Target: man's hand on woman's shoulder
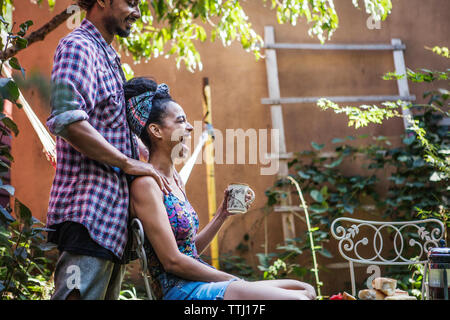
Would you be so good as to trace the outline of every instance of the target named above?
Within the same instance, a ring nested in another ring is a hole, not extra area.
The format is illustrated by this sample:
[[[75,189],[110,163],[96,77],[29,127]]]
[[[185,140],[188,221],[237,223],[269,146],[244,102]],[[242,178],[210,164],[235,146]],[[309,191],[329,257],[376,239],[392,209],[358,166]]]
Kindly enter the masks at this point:
[[[130,158],[128,158],[124,167],[122,168],[124,172],[130,175],[139,176],[148,176],[152,177],[157,184],[159,188],[162,192],[166,194],[171,191],[171,187],[169,185],[168,181],[157,172],[152,165],[146,162],[141,161]]]

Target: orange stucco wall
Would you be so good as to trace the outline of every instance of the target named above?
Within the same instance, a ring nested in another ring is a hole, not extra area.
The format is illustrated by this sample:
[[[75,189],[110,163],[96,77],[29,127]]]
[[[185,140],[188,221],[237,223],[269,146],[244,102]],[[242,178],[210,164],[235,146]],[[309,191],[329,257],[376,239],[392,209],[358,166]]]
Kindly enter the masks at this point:
[[[169,85],[173,96],[184,108],[190,121],[202,119],[202,77],[208,77],[211,85],[213,126],[225,133],[226,129],[266,129],[271,127],[270,107],[261,103],[261,98],[268,97],[265,63],[263,59],[256,61],[253,55],[244,51],[237,43],[225,48],[218,42],[208,42],[198,44],[204,69],[193,74],[182,67],[177,69],[173,58],[165,59],[161,57],[148,62],[134,65],[131,59],[124,54],[122,60],[132,66],[137,76],[149,75]],[[392,52],[292,51],[277,52],[281,93],[283,97],[315,96],[397,94],[396,82],[380,80],[383,74],[394,69]],[[448,46],[450,1],[446,0],[395,0],[392,13],[379,29],[369,30],[366,25],[367,16],[363,10],[355,10],[350,1],[336,0],[336,6],[340,19],[340,26],[329,43],[390,43],[392,38],[399,38],[406,44],[405,59],[407,66],[413,69],[424,67],[432,69],[445,69],[447,61],[424,49],[424,46]],[[227,222],[219,234],[220,253],[233,252],[247,234],[250,240],[246,243],[251,250],[243,256],[252,264],[257,263],[256,253],[265,252],[262,246],[265,240],[263,207],[266,201],[264,190],[273,184],[275,176],[260,176],[261,164],[231,165],[215,165],[217,201],[221,201],[222,192],[230,181],[241,181],[250,184],[256,193],[256,200],[251,211],[245,215],[234,217]],[[22,110],[15,109],[13,115],[21,132],[13,141],[12,146],[15,159],[12,169],[12,184],[16,187],[16,196],[29,207],[37,218],[45,220],[47,204],[54,171],[42,152],[42,146]],[[322,111],[313,104],[283,106],[287,150],[294,152],[310,148],[310,142],[329,143],[335,137],[359,134],[394,136],[403,133],[402,120],[389,120],[382,126],[370,126],[357,132],[347,126],[345,117]],[[306,23],[302,21],[296,26],[278,25],[273,10],[262,5],[262,1],[248,1],[243,3],[257,32],[263,36],[264,25],[275,26],[275,38],[277,42],[304,43],[318,43],[308,36]],[[34,44],[17,56],[28,73],[36,69],[49,78],[51,70],[53,54],[59,39],[70,31],[66,25],[62,25],[48,36],[45,41]],[[208,221],[205,166],[200,164],[194,167],[187,188],[188,197],[200,215],[201,227]],[[59,0],[53,12],[49,12],[45,6],[39,9],[27,0],[16,0],[15,20],[18,24],[31,18],[34,22],[33,30],[48,21],[53,15],[69,5],[71,1]],[[269,252],[274,250],[283,239],[280,215],[273,213],[267,216]],[[23,92],[43,124],[49,114],[49,108],[34,88]],[[342,287],[343,279],[325,273],[323,277],[325,281],[324,292],[332,293]],[[410,83],[410,90],[421,102],[421,94],[427,86]],[[306,228],[298,220],[295,227],[298,233]],[[329,250],[336,253],[334,242],[329,242]]]

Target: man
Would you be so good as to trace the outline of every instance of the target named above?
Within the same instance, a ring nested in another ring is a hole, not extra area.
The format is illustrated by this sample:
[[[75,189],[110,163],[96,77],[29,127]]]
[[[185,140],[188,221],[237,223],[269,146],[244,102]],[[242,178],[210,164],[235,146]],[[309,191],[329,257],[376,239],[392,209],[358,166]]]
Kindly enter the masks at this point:
[[[140,17],[139,0],[78,0],[79,6],[87,11],[86,17],[78,28],[61,40],[55,52],[52,74],[53,89],[51,103],[53,112],[46,123],[50,131],[57,136],[57,168],[50,195],[47,224],[53,231],[49,232],[48,241],[57,243],[60,253],[55,272],[55,292],[52,299],[118,299],[127,260],[126,249],[128,234],[127,224],[129,199],[128,178],[139,175],[151,175],[157,179],[162,190],[166,190],[164,182],[147,162],[140,161],[136,137],[132,135],[126,120],[123,84],[125,80],[121,67],[120,60],[111,44],[115,35],[125,37],[129,35],[133,23]]]

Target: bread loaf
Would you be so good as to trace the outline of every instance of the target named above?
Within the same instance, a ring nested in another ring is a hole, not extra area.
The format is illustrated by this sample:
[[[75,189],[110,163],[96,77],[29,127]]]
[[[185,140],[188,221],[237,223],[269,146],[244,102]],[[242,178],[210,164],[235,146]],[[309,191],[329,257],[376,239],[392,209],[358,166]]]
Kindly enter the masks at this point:
[[[363,289],[365,290],[360,290],[358,294],[358,298],[364,300],[384,300],[386,296],[383,292],[373,289]]]
[[[351,295],[346,292],[343,292],[343,300],[356,300],[356,298],[355,297]]]
[[[418,299],[414,296],[412,296],[401,294],[399,295],[389,296],[385,296],[387,297],[383,300],[416,300]]]
[[[407,291],[399,290],[401,289],[396,289],[395,292],[394,296],[395,295],[409,295]]]
[[[380,277],[372,280],[372,284],[373,288],[382,292],[388,296],[393,296],[395,293],[397,282],[395,279],[385,278]]]

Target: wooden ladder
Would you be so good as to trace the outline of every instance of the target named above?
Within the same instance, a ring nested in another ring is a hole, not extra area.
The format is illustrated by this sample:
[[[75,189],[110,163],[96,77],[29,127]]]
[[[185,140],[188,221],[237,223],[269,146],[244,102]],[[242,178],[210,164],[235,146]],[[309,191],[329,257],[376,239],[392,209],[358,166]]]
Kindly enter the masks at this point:
[[[367,96],[346,96],[324,97],[281,97],[279,83],[276,50],[344,50],[356,50],[360,51],[387,50],[393,51],[393,56],[396,74],[402,75],[406,73],[406,69],[403,51],[407,47],[398,39],[392,39],[390,44],[307,44],[275,43],[274,28],[271,26],[265,26],[264,30],[265,44],[265,57],[269,97],[261,99],[262,104],[270,105],[272,125],[272,129],[278,129],[279,133],[279,153],[278,157],[279,161],[278,178],[282,178],[288,176],[288,167],[287,162],[292,158],[293,154],[286,151],[286,145],[282,109],[282,104],[305,103],[315,103],[321,98],[325,98],[335,102],[342,102],[395,101],[399,100],[408,101],[413,101],[417,98],[409,92],[408,82],[406,77],[397,80],[398,91],[398,95],[382,96],[383,95]],[[283,187],[280,191],[284,192],[288,196],[280,198],[280,205],[274,207],[274,212],[281,213],[284,239],[295,238],[294,216],[293,212],[302,210],[297,206],[292,206],[289,187]],[[409,109],[403,108],[402,113],[404,116],[410,115]],[[410,125],[405,116],[404,119],[405,129]]]

